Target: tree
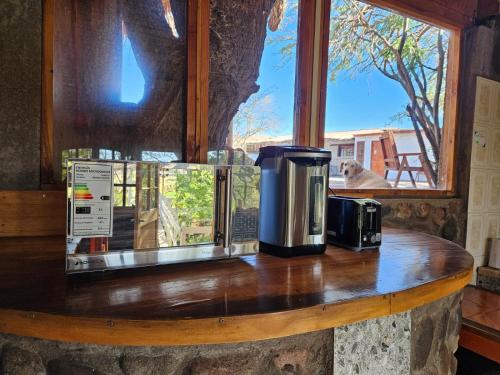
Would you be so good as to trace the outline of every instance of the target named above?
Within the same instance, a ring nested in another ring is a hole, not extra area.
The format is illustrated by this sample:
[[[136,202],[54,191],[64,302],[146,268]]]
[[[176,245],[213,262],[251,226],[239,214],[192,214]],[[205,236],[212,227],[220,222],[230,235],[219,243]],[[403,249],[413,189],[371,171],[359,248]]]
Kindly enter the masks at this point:
[[[278,122],[277,117],[273,109],[273,99],[271,94],[256,93],[249,98],[246,103],[242,104],[232,122],[233,130],[233,147],[240,148],[246,152],[246,146],[248,141],[253,137],[264,133],[275,128]]]
[[[330,79],[334,80],[342,71],[353,75],[371,70],[377,70],[386,77],[399,83],[405,92],[409,101],[404,113],[409,117],[414,128],[419,145],[433,180],[437,185],[441,141],[444,98],[444,81],[446,73],[446,61],[448,38],[446,32],[436,27],[354,0],[338,0],[332,4],[332,17],[330,25],[329,58]],[[431,148],[426,147],[424,137],[428,142]]]

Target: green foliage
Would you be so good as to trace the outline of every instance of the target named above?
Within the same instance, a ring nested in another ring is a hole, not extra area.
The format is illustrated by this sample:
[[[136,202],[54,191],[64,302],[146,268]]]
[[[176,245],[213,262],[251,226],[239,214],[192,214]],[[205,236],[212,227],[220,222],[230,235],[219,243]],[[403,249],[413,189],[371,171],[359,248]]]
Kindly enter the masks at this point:
[[[398,80],[400,71],[397,66],[399,58],[409,70],[416,69],[417,74],[424,75],[428,83],[435,80],[438,61],[438,36],[442,35],[443,49],[447,50],[447,33],[438,28],[377,7],[365,4],[356,0],[338,0],[332,3],[332,11],[330,27],[330,38],[329,63],[330,79],[334,80],[342,73],[348,73],[352,76],[359,72],[378,69],[394,80]]]
[[[214,176],[211,170],[205,169],[190,169],[176,174],[174,199],[173,200],[173,207],[178,211],[179,224],[182,226],[191,226],[195,223],[199,225],[210,225],[213,218],[214,182]]]

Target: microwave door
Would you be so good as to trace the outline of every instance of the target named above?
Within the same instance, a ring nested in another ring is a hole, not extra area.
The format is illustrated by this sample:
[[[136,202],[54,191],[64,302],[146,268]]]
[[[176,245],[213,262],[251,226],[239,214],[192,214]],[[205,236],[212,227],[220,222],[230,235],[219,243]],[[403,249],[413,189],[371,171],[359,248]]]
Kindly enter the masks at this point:
[[[194,164],[182,164],[167,163],[162,165],[162,170],[160,174],[160,203],[159,248],[196,245],[215,244],[217,206],[216,170],[214,166]]]

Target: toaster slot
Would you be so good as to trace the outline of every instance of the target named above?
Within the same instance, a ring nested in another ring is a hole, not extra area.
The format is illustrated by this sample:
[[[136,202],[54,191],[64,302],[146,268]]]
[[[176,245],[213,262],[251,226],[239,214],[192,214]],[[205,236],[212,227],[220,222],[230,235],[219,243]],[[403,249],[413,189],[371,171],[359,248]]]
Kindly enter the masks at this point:
[[[377,210],[375,206],[371,205],[367,205],[366,208],[366,230],[371,231],[375,231],[377,227]]]

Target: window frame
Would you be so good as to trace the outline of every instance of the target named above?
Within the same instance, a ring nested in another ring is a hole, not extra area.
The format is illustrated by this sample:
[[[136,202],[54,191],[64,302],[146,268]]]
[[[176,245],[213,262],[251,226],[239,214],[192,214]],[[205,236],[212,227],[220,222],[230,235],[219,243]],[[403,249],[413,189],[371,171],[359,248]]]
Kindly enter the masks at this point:
[[[117,163],[122,164],[123,170],[122,179],[122,183],[115,183],[113,180],[113,188],[122,188],[122,201],[120,206],[113,205],[114,208],[130,208],[134,207],[133,205],[129,206],[126,205],[127,199],[127,188],[136,188],[137,182],[135,181],[132,183],[127,182],[128,178],[128,166],[130,162],[125,161],[123,162],[114,162]],[[135,201],[136,195],[134,192],[134,199]],[[137,174],[136,177],[137,180]],[[113,178],[114,181],[114,175]]]
[[[442,129],[443,133],[440,154],[439,186],[435,189],[360,189],[335,188],[331,189],[334,193],[378,197],[423,197],[451,197],[456,195],[456,161],[458,125],[459,81],[462,56],[463,36],[462,29],[467,24],[468,20],[455,12],[451,12],[451,17],[435,9],[439,7],[429,0],[422,1],[429,5],[434,4],[431,8],[436,10],[436,14],[430,11],[423,12],[424,6],[417,7],[411,1],[383,0],[363,0],[363,2],[395,12],[446,29],[450,32],[447,61],[447,68],[444,113],[444,117]],[[322,28],[328,35],[322,35],[323,45],[322,44],[324,62],[317,68],[322,70],[323,76],[326,78],[328,67],[327,66],[330,16],[330,0],[315,0],[324,2],[323,6],[324,18],[328,17],[327,28]],[[324,135],[324,117],[326,110],[326,80],[323,83],[320,113],[322,117],[322,123],[321,127]],[[319,136],[316,146],[324,147],[324,138]]]
[[[473,9],[463,9],[463,13],[432,0],[365,0],[367,3],[400,13],[446,29],[450,31],[448,54],[443,132],[441,151],[440,189],[431,190],[413,189],[335,189],[336,193],[360,194],[366,196],[456,196],[456,169],[459,87],[463,40],[463,28],[472,24],[474,20],[466,14],[473,14]],[[324,147],[324,135],[328,65],[328,49],[331,0],[299,0],[296,61],[293,137],[295,143],[299,145]],[[187,0],[187,47],[186,124],[184,142],[184,162],[207,163],[208,153],[208,92],[210,52],[209,43],[210,6],[207,0]],[[61,184],[54,180],[53,154],[54,150],[53,100],[54,20],[55,0],[43,0],[42,108],[41,137],[41,189],[62,189]]]
[[[186,126],[184,130],[183,160],[187,162],[206,163],[208,147],[208,84],[209,62],[209,2],[204,0],[187,0],[186,49],[187,78],[186,83]],[[55,180],[54,151],[54,85],[53,81],[54,57],[54,44],[55,0],[44,0],[42,8],[42,106],[40,140],[40,166],[41,186],[42,190],[65,190],[64,184]]]

